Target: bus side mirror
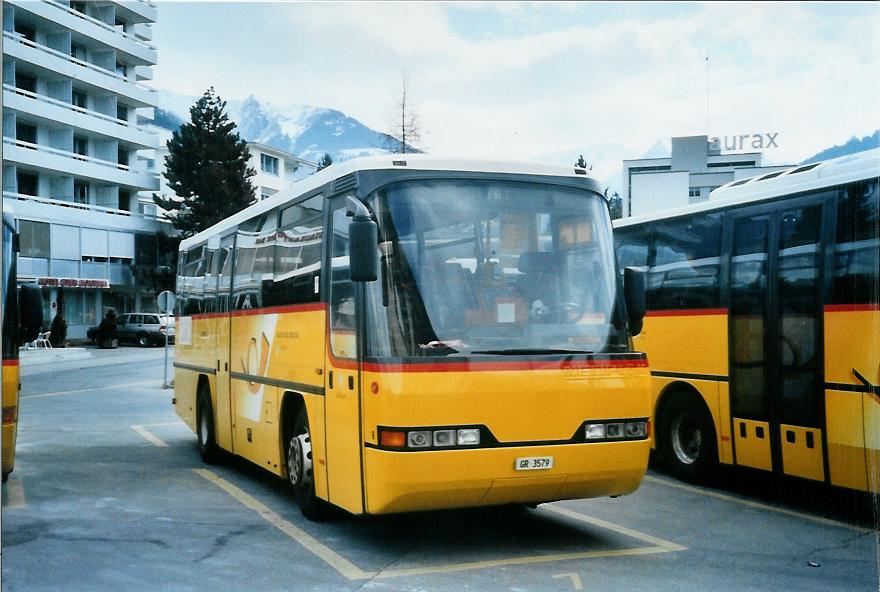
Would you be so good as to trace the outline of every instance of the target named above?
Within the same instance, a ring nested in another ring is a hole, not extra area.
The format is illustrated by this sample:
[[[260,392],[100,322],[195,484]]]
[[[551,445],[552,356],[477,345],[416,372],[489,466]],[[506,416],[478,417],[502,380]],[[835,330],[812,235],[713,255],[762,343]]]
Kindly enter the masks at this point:
[[[348,210],[353,217],[349,227],[349,265],[351,282],[369,282],[376,281],[378,277],[378,232],[376,223],[371,219],[369,211],[363,203],[351,196],[346,196]]]
[[[633,267],[626,267],[624,270],[624,293],[629,325],[633,337],[641,332],[643,324],[643,319],[646,313],[646,271]]]
[[[42,295],[40,287],[33,284],[24,284],[20,286],[19,299],[20,339],[23,343],[34,341],[42,330],[43,320]]]

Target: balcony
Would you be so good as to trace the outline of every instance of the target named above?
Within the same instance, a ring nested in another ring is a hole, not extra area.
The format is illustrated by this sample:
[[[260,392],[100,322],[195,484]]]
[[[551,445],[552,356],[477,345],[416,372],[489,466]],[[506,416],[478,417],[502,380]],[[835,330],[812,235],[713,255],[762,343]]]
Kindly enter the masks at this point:
[[[103,45],[116,49],[126,61],[135,65],[154,65],[157,61],[157,53],[155,47],[143,41],[136,36],[125,32],[118,28],[72,9],[53,0],[6,0],[11,4],[51,23],[77,32],[93,39]]]
[[[117,1],[114,2],[117,15],[118,15],[130,22],[156,22],[157,18],[157,10],[156,6],[153,2],[146,0],[137,0]]]
[[[27,142],[11,138],[3,137],[3,161],[23,164],[49,174],[64,174],[119,186],[124,189],[136,191],[156,191],[159,187],[159,179],[156,173],[132,170],[129,166]]]
[[[3,191],[4,210],[10,212],[17,218],[88,227],[101,227],[114,230],[157,232],[161,229],[167,233],[171,232],[170,224],[163,218],[139,213],[58,199],[51,199]]]
[[[117,138],[140,149],[156,149],[159,145],[158,135],[141,126],[106,115],[8,85],[3,84],[3,108],[29,114],[33,118],[53,127],[57,127],[59,123],[100,135]]]
[[[75,79],[103,90],[125,97],[136,107],[155,107],[159,99],[157,91],[137,83],[134,78],[128,78],[109,70],[75,58],[63,53],[35,43],[18,34],[5,31],[3,33],[5,55],[60,75]]]

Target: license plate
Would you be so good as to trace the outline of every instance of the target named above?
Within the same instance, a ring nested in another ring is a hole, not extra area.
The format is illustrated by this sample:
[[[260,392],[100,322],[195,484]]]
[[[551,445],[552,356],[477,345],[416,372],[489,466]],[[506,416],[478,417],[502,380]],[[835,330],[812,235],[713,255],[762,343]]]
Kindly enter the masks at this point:
[[[551,469],[553,466],[553,456],[546,456],[544,457],[525,457],[517,458],[515,462],[515,469],[519,471],[530,470],[540,470]]]

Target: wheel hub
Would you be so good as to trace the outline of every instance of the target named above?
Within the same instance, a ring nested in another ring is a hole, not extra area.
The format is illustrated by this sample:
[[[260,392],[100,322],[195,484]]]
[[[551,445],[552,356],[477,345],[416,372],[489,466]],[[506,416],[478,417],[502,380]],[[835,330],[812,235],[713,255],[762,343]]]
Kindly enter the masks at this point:
[[[291,484],[299,488],[304,488],[310,486],[313,474],[312,467],[312,459],[310,438],[308,433],[303,433],[291,438],[288,454],[288,473]]]
[[[679,415],[673,422],[672,429],[672,445],[674,453],[680,462],[690,465],[694,463],[698,459],[702,446],[702,435],[698,424],[683,415]]]

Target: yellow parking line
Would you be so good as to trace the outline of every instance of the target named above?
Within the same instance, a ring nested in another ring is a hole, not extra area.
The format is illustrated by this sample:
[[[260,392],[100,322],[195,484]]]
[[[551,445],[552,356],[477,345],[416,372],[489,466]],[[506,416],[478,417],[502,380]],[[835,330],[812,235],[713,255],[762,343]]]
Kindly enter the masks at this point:
[[[720,493],[691,486],[681,483],[646,475],[643,480],[653,483],[661,484],[670,487],[750,507],[757,509],[769,511],[802,519],[825,525],[849,529],[864,533],[869,533],[873,530],[865,528],[791,510],[777,507]]]
[[[55,392],[35,395],[30,395],[22,396],[21,399],[31,399],[51,397],[72,394],[88,393],[90,392],[119,389],[136,386],[141,386],[149,384],[159,384],[161,381],[150,380],[152,381],[145,381],[120,384],[108,386]]]
[[[232,484],[206,469],[193,469],[197,474],[221,488],[243,505],[255,511],[265,520],[292,538],[343,576],[351,580],[378,578],[382,579],[447,573],[504,566],[531,564],[604,557],[635,556],[685,550],[682,546],[649,535],[566,509],[549,506],[549,510],[580,521],[617,532],[653,545],[648,547],[615,550],[562,553],[440,565],[376,571],[363,570],[304,531],[284,519],[262,503]]]
[[[132,425],[131,428],[147,440],[155,445],[159,447],[168,447],[168,444],[163,441],[152,433],[145,429],[143,425]]]
[[[293,539],[345,577],[352,580],[357,579],[368,579],[374,576],[376,572],[365,572],[343,557],[318,541],[310,535],[284,519],[275,512],[242,490],[208,470],[204,469],[193,469],[197,474],[221,488],[243,505],[255,511],[265,520]]]
[[[2,487],[4,492],[3,499],[3,504],[4,510],[20,509],[26,507],[26,502],[22,478],[12,475]]]

